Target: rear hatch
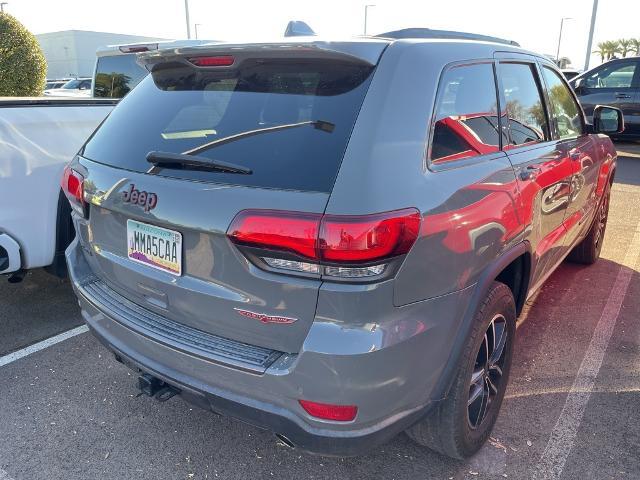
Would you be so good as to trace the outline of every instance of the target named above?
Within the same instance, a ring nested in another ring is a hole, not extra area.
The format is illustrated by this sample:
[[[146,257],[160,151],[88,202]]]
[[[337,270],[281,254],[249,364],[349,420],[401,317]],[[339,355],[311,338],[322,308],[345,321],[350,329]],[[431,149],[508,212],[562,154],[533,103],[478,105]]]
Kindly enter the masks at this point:
[[[350,136],[384,43],[374,43],[367,49],[375,61],[332,50],[286,45],[238,49],[190,50],[185,53],[157,54],[148,60],[151,73],[118,106],[81,151],[80,162],[88,169],[83,188],[90,205],[88,237],[96,275],[120,295],[173,321],[212,334],[278,351],[298,352],[313,321],[321,278],[315,274],[290,276],[278,269],[260,268],[251,260],[252,250],[242,251],[226,235],[234,219],[244,210],[300,211],[318,215],[323,214]],[[182,161],[193,156],[199,162],[217,162],[214,167]]]

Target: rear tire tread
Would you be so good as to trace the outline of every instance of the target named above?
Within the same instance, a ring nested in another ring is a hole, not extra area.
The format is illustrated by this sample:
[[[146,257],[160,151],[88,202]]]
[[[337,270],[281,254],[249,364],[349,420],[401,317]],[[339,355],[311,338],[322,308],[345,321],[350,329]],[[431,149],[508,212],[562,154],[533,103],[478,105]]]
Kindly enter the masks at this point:
[[[606,222],[601,234],[600,242],[596,246],[595,238],[599,224],[599,215],[602,204],[599,204],[593,221],[588,233],[582,241],[572,249],[568,257],[570,262],[588,265],[594,264],[599,258],[606,231]],[[610,193],[610,184],[608,183],[601,202],[607,201],[607,219],[608,217],[608,205]]]

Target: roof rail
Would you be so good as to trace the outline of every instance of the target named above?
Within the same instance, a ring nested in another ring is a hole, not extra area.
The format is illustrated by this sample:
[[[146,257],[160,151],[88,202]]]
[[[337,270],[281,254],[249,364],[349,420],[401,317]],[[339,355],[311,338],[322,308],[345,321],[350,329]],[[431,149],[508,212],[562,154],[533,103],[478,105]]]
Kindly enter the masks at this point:
[[[520,46],[517,42],[496,37],[470,33],[441,30],[437,30],[426,28],[408,28],[375,35],[377,37],[399,39],[422,38],[447,39],[479,40],[510,45],[519,47]]]

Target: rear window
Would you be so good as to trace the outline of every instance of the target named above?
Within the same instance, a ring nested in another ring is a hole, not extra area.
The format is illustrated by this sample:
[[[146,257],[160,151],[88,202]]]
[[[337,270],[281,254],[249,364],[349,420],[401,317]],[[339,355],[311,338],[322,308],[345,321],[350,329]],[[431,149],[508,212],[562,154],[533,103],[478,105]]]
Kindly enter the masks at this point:
[[[329,192],[333,186],[347,143],[370,81],[373,67],[346,61],[317,59],[259,60],[246,59],[235,69],[198,69],[176,63],[164,65],[141,82],[134,92],[123,100],[85,146],[84,156],[92,160],[128,170],[147,172],[151,166],[145,159],[149,151],[183,153],[213,141],[256,130],[307,122],[297,127],[261,132],[222,143],[197,155],[215,160],[234,163],[250,168],[253,173],[249,175],[185,169],[159,169],[158,175],[204,181],[283,189]],[[321,122],[321,129],[308,122]]]
[[[122,98],[148,74],[147,70],[136,63],[136,54],[126,54],[124,55],[106,56],[98,58],[96,68],[94,96],[104,98]]]

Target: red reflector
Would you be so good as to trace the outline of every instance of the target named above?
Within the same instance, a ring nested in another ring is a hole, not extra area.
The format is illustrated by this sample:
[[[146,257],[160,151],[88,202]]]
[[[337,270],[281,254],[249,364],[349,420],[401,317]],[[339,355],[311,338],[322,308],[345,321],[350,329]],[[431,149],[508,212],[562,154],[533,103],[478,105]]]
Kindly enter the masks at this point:
[[[79,204],[84,204],[83,191],[83,185],[84,177],[80,174],[68,166],[66,166],[62,177],[61,186],[66,195],[70,201],[74,201]]]
[[[358,408],[352,405],[348,406],[333,405],[320,403],[304,400],[299,400],[299,403],[308,414],[314,417],[327,420],[340,421],[352,421],[356,416]]]
[[[271,249],[289,251],[310,258],[316,259],[316,244],[321,216],[317,214],[263,210],[244,210],[235,217],[228,231],[233,242],[246,245]]]
[[[234,56],[207,56],[205,57],[195,57],[188,59],[191,63],[197,66],[205,67],[214,66],[231,66],[234,62]]]
[[[408,252],[419,235],[420,213],[414,208],[406,209],[378,214],[361,216],[342,216],[324,215],[321,226],[319,246],[321,259],[331,262],[364,262],[404,254]]]

